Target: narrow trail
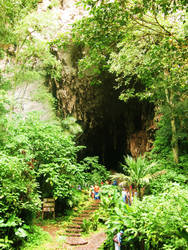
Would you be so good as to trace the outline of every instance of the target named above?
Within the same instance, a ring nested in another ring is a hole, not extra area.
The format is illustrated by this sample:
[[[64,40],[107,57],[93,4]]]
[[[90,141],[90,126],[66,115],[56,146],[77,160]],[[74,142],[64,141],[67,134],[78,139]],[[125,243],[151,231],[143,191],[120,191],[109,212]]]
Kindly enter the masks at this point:
[[[77,250],[78,249],[97,249],[103,242],[105,238],[105,233],[103,232],[93,236],[88,239],[82,238],[81,236],[83,220],[85,219],[89,219],[95,211],[99,208],[100,204],[100,200],[96,200],[92,202],[89,207],[83,210],[82,213],[73,219],[71,224],[66,228],[66,232],[64,235],[68,236],[65,242],[67,244],[70,246],[75,246]]]
[[[60,245],[57,241],[57,235],[60,229],[60,227],[49,225],[51,226],[42,226],[42,229],[50,234],[52,238],[52,242],[50,243],[45,244],[44,249],[52,250],[97,250],[102,244],[105,240],[106,239],[106,235],[104,231],[96,232],[91,235],[91,236],[83,238],[81,234],[83,230],[82,229],[82,224],[84,219],[89,219],[95,211],[99,208],[100,204],[100,200],[95,200],[86,208],[79,214],[75,216],[67,227],[60,233],[67,237],[66,238],[65,242],[60,246]]]
[[[106,236],[105,232],[101,231],[102,232],[98,232],[91,235],[93,236],[91,236],[86,239],[88,243],[86,245],[76,246],[71,246],[65,243],[63,244],[62,249],[65,250],[96,250],[102,245],[106,238]]]

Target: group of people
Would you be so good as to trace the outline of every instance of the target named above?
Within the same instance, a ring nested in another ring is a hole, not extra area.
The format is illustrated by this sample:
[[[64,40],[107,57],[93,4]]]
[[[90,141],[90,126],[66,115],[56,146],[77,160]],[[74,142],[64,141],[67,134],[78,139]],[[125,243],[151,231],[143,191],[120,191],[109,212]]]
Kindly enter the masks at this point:
[[[122,198],[125,203],[131,205],[132,201],[133,201],[133,197],[136,196],[137,196],[137,191],[135,190],[133,190],[130,186],[130,190],[129,188],[123,188],[122,191]]]
[[[132,186],[128,187],[130,188],[123,188],[122,191],[122,198],[125,203],[131,205],[134,196],[137,196],[137,191],[132,189]],[[99,193],[100,189],[99,185],[95,184],[97,185],[91,185],[90,190],[90,194],[89,192],[90,197],[96,200],[100,199],[100,195]],[[109,183],[109,180],[107,184],[118,185],[117,181],[115,180],[111,183]],[[101,182],[101,186],[102,185],[105,183]]]
[[[131,187],[122,188],[122,198],[125,203],[131,205],[131,204],[133,200],[134,196],[137,196],[137,191],[130,186]],[[91,185],[90,188],[89,196],[94,199],[96,200],[100,200],[100,188],[98,184],[94,185]],[[122,236],[124,232],[122,230],[115,235],[113,239],[115,246],[115,250],[120,250],[121,248]],[[112,181],[114,182],[106,181],[105,184],[110,184],[116,186],[118,186],[118,184],[116,180]],[[101,182],[101,186],[102,185],[105,183]]]

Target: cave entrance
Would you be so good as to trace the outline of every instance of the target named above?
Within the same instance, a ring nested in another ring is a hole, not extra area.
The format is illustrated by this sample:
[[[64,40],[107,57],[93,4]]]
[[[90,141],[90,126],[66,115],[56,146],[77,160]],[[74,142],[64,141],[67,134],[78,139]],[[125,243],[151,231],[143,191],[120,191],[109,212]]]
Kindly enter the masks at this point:
[[[84,156],[99,156],[100,163],[104,165],[109,169],[116,170],[116,171],[121,169],[120,164],[123,160],[123,155],[131,155],[129,141],[130,135],[145,128],[147,119],[151,119],[147,115],[151,115],[153,107],[149,104],[145,102],[141,104],[138,100],[134,99],[126,103],[118,99],[119,95],[119,91],[115,90],[111,83],[110,85],[108,80],[100,87],[100,93],[102,97],[99,105],[93,105],[93,109],[87,112],[87,122],[84,127],[84,132],[80,139],[80,144],[85,146],[88,148],[83,152]],[[94,121],[92,127],[90,126],[91,120]],[[92,100],[95,102],[97,100]]]

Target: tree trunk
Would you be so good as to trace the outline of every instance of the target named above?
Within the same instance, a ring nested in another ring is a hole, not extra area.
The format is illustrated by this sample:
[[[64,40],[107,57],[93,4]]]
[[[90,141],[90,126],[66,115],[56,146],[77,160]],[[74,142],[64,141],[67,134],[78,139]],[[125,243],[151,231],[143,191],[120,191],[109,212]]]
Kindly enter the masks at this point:
[[[165,90],[166,96],[166,100],[169,106],[170,106],[171,112],[171,119],[170,117],[171,127],[172,134],[171,143],[172,149],[174,161],[177,165],[179,161],[179,149],[178,145],[177,132],[175,119],[173,111],[174,104],[173,101],[173,96],[172,92],[168,89]]]
[[[142,196],[141,187],[140,185],[137,186],[138,190],[138,196],[139,200],[142,200]]]
[[[179,152],[178,141],[176,137],[176,129],[175,118],[172,118],[171,121],[172,137],[172,143],[171,141],[172,145],[172,148],[174,160],[174,161],[177,165],[179,161],[179,155],[178,157]]]

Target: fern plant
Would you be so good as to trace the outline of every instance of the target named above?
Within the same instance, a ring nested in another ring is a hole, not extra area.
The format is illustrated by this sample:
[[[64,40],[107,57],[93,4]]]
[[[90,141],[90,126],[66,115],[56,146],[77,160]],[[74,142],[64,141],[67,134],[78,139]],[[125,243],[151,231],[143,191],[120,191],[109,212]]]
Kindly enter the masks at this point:
[[[138,196],[141,200],[143,194],[141,188],[148,184],[149,184],[150,180],[157,177],[162,174],[166,173],[166,171],[164,170],[156,172],[153,175],[153,167],[157,164],[154,162],[150,164],[149,165],[145,158],[141,157],[141,156],[136,159],[135,159],[130,156],[124,157],[125,164],[122,164],[124,171],[127,174],[118,173],[112,176],[113,179],[117,179],[120,181],[120,185],[125,186],[135,185],[134,186],[138,192]]]

